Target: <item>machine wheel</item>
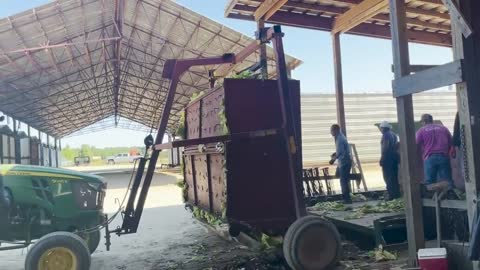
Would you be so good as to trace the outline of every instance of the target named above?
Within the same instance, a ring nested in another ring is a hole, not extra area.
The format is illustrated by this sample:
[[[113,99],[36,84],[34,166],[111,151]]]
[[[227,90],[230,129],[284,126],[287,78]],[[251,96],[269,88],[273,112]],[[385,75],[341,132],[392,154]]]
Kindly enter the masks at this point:
[[[48,270],[52,269],[59,270],[89,270],[91,262],[90,253],[83,239],[74,233],[64,232],[55,232],[46,235],[39,239],[28,252],[25,263],[25,270]]]
[[[100,230],[97,230],[91,233],[80,233],[78,234],[85,242],[91,254],[93,254],[98,247],[101,239],[101,234]]]
[[[297,270],[323,270],[330,269],[336,265],[341,252],[341,241],[340,236],[335,226],[330,222],[322,218],[313,216],[308,216],[299,219],[292,224],[285,235],[283,249],[285,258],[290,267]]]
[[[115,165],[115,161],[113,160],[108,160],[108,164],[111,165]]]

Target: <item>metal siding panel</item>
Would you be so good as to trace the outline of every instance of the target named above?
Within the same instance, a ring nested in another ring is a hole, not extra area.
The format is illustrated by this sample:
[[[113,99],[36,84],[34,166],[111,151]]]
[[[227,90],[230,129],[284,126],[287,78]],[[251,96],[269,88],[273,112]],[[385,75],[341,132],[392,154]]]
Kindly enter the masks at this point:
[[[350,143],[356,144],[360,159],[363,163],[377,162],[379,158],[380,144],[380,134],[374,124],[385,120],[397,122],[395,102],[391,94],[345,94],[345,102],[347,129]],[[334,142],[328,131],[332,123],[336,123],[336,107],[334,95],[302,95],[302,128],[303,150],[303,161],[309,163],[326,163],[334,150]],[[415,118],[419,119],[421,114],[426,113],[432,114],[434,118],[441,121],[452,131],[455,114],[457,110],[456,103],[456,97],[454,92],[430,92],[414,96]]]

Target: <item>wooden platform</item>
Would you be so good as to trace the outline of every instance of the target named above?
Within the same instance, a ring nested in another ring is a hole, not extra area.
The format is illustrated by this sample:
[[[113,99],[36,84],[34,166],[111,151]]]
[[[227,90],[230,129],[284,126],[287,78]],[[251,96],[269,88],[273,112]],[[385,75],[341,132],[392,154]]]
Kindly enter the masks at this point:
[[[326,218],[335,224],[340,232],[348,238],[354,238],[348,240],[363,242],[368,241],[372,245],[378,245],[382,241],[384,230],[392,229],[394,228],[387,223],[384,227],[383,223],[379,224],[379,221],[393,219],[397,219],[395,223],[395,229],[404,226],[400,223],[399,225],[398,219],[403,219],[405,214],[403,211],[391,213],[378,213],[366,214],[360,218],[352,218],[355,209],[359,208],[365,204],[369,204],[373,206],[377,205],[381,201],[376,200],[372,201],[352,203],[353,210],[341,211],[334,211],[308,210],[308,214],[320,216]],[[377,225],[375,228],[375,223],[377,220]]]

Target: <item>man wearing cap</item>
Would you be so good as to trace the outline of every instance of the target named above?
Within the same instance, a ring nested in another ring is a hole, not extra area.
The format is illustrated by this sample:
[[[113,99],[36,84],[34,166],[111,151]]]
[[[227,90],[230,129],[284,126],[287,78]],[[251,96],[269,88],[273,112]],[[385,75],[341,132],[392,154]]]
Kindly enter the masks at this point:
[[[391,130],[392,127],[388,121],[384,121],[380,123],[380,129],[382,134],[381,143],[381,151],[380,166],[382,167],[383,177],[386,184],[387,189],[388,193],[388,199],[391,200],[396,199],[401,197],[399,185],[398,180],[398,167],[399,161],[398,146],[398,138],[396,134]]]
[[[453,188],[452,172],[450,161],[450,155],[455,156],[452,139],[452,136],[449,130],[442,125],[436,124],[434,123],[433,118],[430,114],[423,114],[421,120],[423,127],[417,131],[416,138],[416,142],[422,153],[424,164],[425,184],[427,185],[436,183],[438,181],[448,181]]]

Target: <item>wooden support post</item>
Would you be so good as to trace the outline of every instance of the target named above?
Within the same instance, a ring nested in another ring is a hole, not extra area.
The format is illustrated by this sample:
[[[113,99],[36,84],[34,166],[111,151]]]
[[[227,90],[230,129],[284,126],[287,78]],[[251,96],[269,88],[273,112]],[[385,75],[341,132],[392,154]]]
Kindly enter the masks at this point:
[[[61,152],[62,150],[62,143],[61,139],[58,140],[58,144],[59,150],[58,149],[59,157],[58,161],[59,167],[63,167],[61,166],[62,164],[61,160],[62,158]]]
[[[39,160],[40,166],[44,166],[45,165],[44,162],[43,146],[42,141],[42,136],[41,136],[42,134],[40,130],[38,131],[39,143]]]
[[[453,52],[455,60],[463,59],[464,67],[463,71],[465,81],[456,85],[457,89],[457,99],[459,106],[460,127],[464,164],[464,169],[468,218],[469,220],[470,232],[478,213],[478,192],[480,189],[480,157],[480,142],[478,139],[480,136],[480,94],[478,90],[480,89],[480,78],[477,73],[480,68],[480,18],[478,11],[480,8],[480,2],[477,0],[463,0],[457,2],[461,13],[465,16],[465,20],[473,27],[473,33],[467,38],[462,37],[462,26],[457,23],[452,23]],[[473,262],[473,269],[476,270],[480,269],[478,262]]]
[[[267,78],[268,80],[268,65],[267,48],[266,44],[262,44],[259,49],[260,53],[261,74],[262,79],[266,80]],[[257,22],[257,30],[260,34],[261,28],[262,30],[265,26],[264,20],[262,19]]]
[[[20,140],[18,128],[18,124],[19,122],[15,119],[13,119],[13,123],[14,139],[14,154],[15,164],[21,164],[21,157]]]
[[[169,153],[168,164],[174,164],[174,149],[175,151],[174,147],[173,147],[169,149]],[[172,143],[174,140],[174,136],[173,136],[170,134],[167,135],[168,141],[168,143]]]
[[[27,125],[27,135],[30,139],[31,137],[31,129],[30,125]]]
[[[180,147],[178,147],[176,148],[177,154],[177,161],[175,165],[180,166],[183,159],[181,158],[180,153]]]
[[[345,109],[344,101],[343,82],[342,64],[341,55],[341,51],[340,34],[339,33],[335,34],[332,34],[333,48],[333,52],[335,79],[336,101],[337,115],[337,121],[340,126],[342,131],[345,136],[347,136],[346,124]]]
[[[464,16],[462,11],[460,11],[457,2],[453,0],[442,0],[442,1],[447,8],[449,12],[451,19],[452,25],[455,24],[456,26],[457,31],[461,31],[464,37],[468,38],[472,33],[473,31],[472,27]]]
[[[424,234],[422,214],[422,208],[420,192],[420,188],[417,177],[417,170],[418,158],[416,148],[413,104],[412,95],[408,95],[397,98],[397,109],[399,128],[401,160],[401,182],[404,186],[404,194],[406,217],[409,260],[409,266],[416,266],[417,262],[417,250],[424,247]],[[408,42],[406,24],[406,11],[405,0],[389,0],[392,39],[393,57],[395,79],[399,79],[410,74],[410,70]]]
[[[48,166],[51,167],[52,167],[52,154],[50,146],[50,137],[48,133],[47,135],[47,143],[48,159],[49,159],[48,162]]]
[[[58,169],[59,165],[59,156],[58,143],[58,139],[54,137],[54,142],[55,156],[56,158],[55,167],[57,167]]]

